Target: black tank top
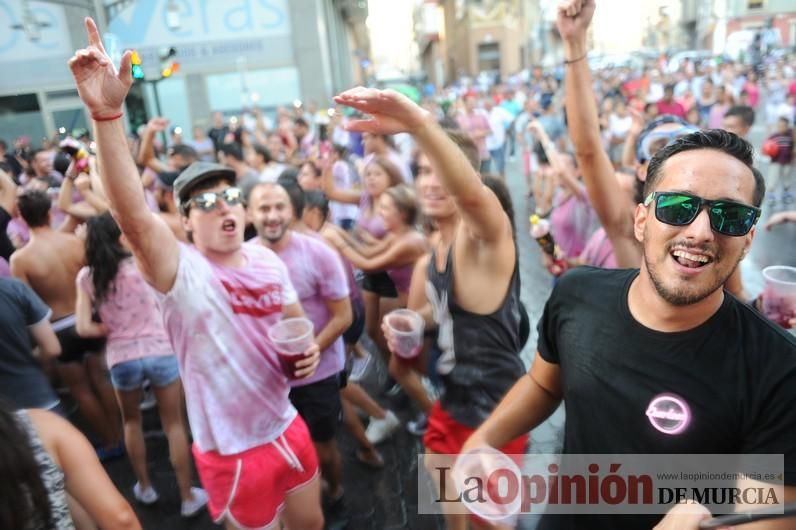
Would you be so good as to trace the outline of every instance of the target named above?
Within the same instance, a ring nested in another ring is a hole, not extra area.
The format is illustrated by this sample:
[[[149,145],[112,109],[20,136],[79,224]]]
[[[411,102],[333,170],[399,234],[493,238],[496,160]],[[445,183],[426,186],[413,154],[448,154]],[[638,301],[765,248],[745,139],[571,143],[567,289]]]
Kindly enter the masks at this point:
[[[436,249],[432,253],[427,272],[426,295],[432,307],[434,319],[439,325],[438,344],[442,353],[437,363],[437,370],[443,383],[443,391],[440,401],[442,408],[459,423],[472,428],[479,426],[488,416],[511,387],[525,372],[524,364],[519,356],[523,343],[520,330],[524,311],[520,302],[520,280],[518,263],[515,259],[515,266],[506,296],[497,310],[488,315],[474,314],[462,308],[454,301],[453,290],[454,282],[452,260],[453,246],[447,256],[445,271],[438,272],[436,266]]]

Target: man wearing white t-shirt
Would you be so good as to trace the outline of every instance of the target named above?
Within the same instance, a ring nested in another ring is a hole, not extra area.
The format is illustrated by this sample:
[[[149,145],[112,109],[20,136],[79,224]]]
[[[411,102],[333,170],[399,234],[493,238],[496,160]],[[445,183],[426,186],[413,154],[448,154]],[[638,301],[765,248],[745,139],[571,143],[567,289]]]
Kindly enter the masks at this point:
[[[323,525],[316,455],[306,426],[288,400],[289,388],[266,330],[283,318],[304,315],[284,265],[269,249],[242,245],[245,216],[241,191],[234,187],[234,172],[219,165],[196,161],[175,180],[174,191],[184,228],[194,246],[179,244],[166,224],[146,207],[140,179],[126,146],[126,134],[121,120],[123,103],[132,82],[130,52],[124,53],[118,74],[103,47],[94,21],[86,18],[89,46],[77,52],[69,62],[80,96],[93,119],[101,176],[113,213],[132,250],[138,266],[146,280],[162,295],[164,322],[179,361],[194,441],[194,455],[200,477],[209,497],[208,507],[215,521],[223,521],[227,529],[278,526],[280,518],[289,528],[320,529]],[[296,377],[312,376],[319,362],[319,347],[314,343],[296,365]]]

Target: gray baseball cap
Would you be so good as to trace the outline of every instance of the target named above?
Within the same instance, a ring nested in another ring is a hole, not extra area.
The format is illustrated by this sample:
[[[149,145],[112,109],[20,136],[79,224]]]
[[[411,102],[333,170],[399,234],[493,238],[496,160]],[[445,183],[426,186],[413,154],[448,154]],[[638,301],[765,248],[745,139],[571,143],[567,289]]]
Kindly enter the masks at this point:
[[[179,208],[189,199],[190,193],[197,185],[208,180],[220,178],[226,179],[231,183],[236,183],[236,175],[233,170],[220,164],[198,161],[193,163],[180,173],[173,184],[173,192],[176,204]]]

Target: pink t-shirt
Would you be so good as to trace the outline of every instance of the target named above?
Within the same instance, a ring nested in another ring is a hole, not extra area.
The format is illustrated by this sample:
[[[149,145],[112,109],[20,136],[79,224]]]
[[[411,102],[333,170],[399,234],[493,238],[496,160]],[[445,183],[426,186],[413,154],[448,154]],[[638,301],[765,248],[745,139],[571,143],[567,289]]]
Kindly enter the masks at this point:
[[[462,113],[458,115],[457,120],[459,127],[470,135],[477,131],[485,131],[489,132],[491,130],[488,119],[482,112],[475,111],[471,114]],[[478,148],[481,161],[489,159],[489,153],[486,144],[486,137],[474,140]]]
[[[580,257],[586,265],[608,269],[616,269],[618,266],[612,244],[605,231],[601,226],[589,239]]]
[[[163,325],[163,320],[156,293],[146,282],[137,268],[133,259],[129,258],[120,263],[119,269],[105,298],[98,307],[98,313],[108,332],[106,350],[108,368],[120,363],[145,357],[173,355],[174,353]],[[88,267],[83,267],[79,272],[76,279],[77,287],[82,290],[94,301],[94,289],[91,272]]]
[[[246,259],[245,268],[222,267],[211,262],[192,246],[181,244],[177,275],[172,290],[161,296],[165,326],[178,359],[186,396],[186,402],[194,441],[202,452],[213,450],[225,455],[235,454],[270,442],[279,437],[297,415],[288,398],[289,387],[267,333],[269,327],[282,319],[283,307],[299,301],[285,266],[271,250],[255,245],[243,245],[242,250]]]
[[[554,207],[550,216],[551,231],[556,244],[566,256],[573,257],[578,256],[582,252],[591,231],[592,219],[592,210],[588,201],[579,199],[571,194],[567,197],[562,199],[563,192],[558,190],[554,203]]]
[[[326,306],[326,300],[341,300],[349,297],[349,290],[347,280],[341,259],[337,253],[321,240],[295,231],[290,231],[287,247],[277,253],[287,267],[288,273],[306,315],[313,323],[316,336],[327,324],[332,317]],[[303,386],[329,377],[344,370],[345,356],[343,340],[341,335],[333,342],[331,346],[322,352],[320,364],[312,376],[298,381],[291,381],[291,386]],[[260,245],[253,241],[246,245]]]

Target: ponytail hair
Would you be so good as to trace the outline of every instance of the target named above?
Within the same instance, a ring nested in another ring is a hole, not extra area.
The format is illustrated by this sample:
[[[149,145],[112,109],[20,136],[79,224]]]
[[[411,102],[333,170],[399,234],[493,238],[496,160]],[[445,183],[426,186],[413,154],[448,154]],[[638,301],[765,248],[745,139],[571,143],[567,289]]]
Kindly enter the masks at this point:
[[[129,257],[130,253],[120,243],[121,231],[109,211],[101,215],[89,218],[87,222],[86,253],[86,258],[91,274],[94,290],[94,298],[96,303],[100,303],[109,293],[114,279],[118,272],[120,262]]]

